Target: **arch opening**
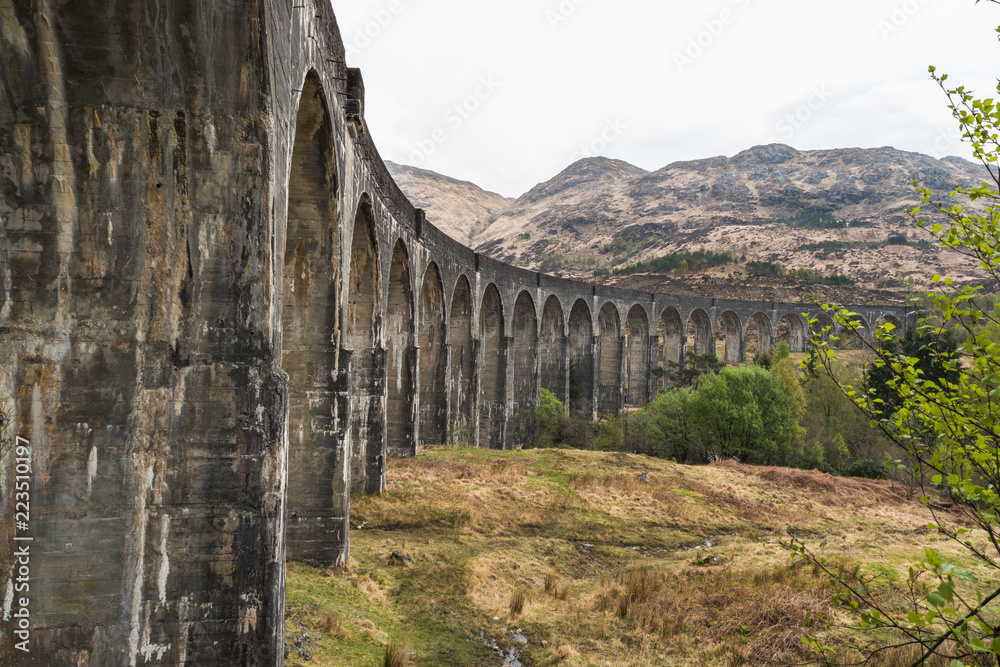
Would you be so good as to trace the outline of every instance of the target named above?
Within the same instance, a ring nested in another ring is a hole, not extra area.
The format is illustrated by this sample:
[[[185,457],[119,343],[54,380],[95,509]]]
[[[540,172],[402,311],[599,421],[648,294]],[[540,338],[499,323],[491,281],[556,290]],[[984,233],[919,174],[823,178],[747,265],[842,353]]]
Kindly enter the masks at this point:
[[[687,345],[686,354],[692,354],[700,356],[716,353],[716,349],[711,343],[712,331],[711,319],[703,309],[696,309],[689,317],[686,333],[686,339]]]
[[[297,113],[289,178],[282,279],[281,334],[281,365],[289,381],[287,437],[286,543],[289,560],[310,560],[329,566],[342,566],[348,550],[349,467],[344,434],[336,416],[346,407],[337,404],[346,394],[346,387],[337,383],[341,376],[337,351],[339,344],[337,277],[339,273],[338,187],[330,120],[325,104],[323,90],[314,72],[305,79]]]
[[[515,414],[521,408],[537,406],[539,393],[536,377],[538,342],[538,333],[536,313],[533,300],[527,291],[521,291],[515,302],[512,325],[513,365],[513,410]]]
[[[414,409],[414,384],[416,365],[414,306],[409,256],[403,241],[399,240],[394,247],[390,269],[386,313],[387,399],[386,443],[389,456],[401,457],[417,455],[417,448],[414,431],[415,418]]]
[[[594,336],[591,310],[583,299],[576,301],[571,311],[569,322],[569,352],[570,366],[569,393],[571,410],[578,414],[592,415],[595,404],[595,389]]]
[[[347,312],[345,318],[345,347],[350,351],[352,384],[350,398],[352,464],[351,469],[353,491],[367,493],[381,493],[384,489],[385,452],[384,425],[385,403],[382,376],[385,366],[385,352],[379,345],[382,323],[380,313],[381,294],[374,215],[370,201],[364,196],[356,213],[352,241]]]
[[[420,323],[419,346],[420,427],[419,431],[421,444],[445,444],[447,440],[447,360],[445,308],[443,286],[437,266],[431,263],[425,272],[421,294],[419,319]]]
[[[719,359],[731,364],[739,364],[743,359],[742,325],[737,315],[732,311],[725,311],[719,318],[716,329],[716,355]]]
[[[565,348],[564,317],[562,306],[556,296],[550,296],[546,301],[542,316],[540,348],[540,373],[541,387],[549,391],[557,397],[563,404],[568,406],[567,357]]]
[[[769,353],[775,346],[770,319],[764,314],[757,311],[748,321],[744,338],[745,342],[745,359],[753,359],[756,355]]]
[[[802,353],[806,351],[807,339],[805,333],[805,326],[801,317],[793,313],[787,313],[779,322],[776,336],[778,340],[787,342],[789,348],[792,353]]]
[[[649,402],[649,380],[651,376],[649,365],[649,327],[648,318],[644,309],[637,305],[630,310],[626,319],[625,336],[625,360],[626,364],[625,375],[625,404],[632,407],[643,407]]]
[[[871,332],[866,321],[860,315],[857,316],[846,325],[838,325],[837,330],[837,336],[839,340],[836,343],[836,348],[844,350],[866,350],[865,339],[871,340]]]
[[[684,348],[684,333],[680,313],[674,307],[667,307],[661,314],[658,327],[659,340],[658,351],[658,365],[667,373],[675,372],[683,364]],[[664,374],[657,381],[658,390],[661,391],[669,386],[671,382]]]
[[[623,370],[622,366],[623,346],[621,321],[617,308],[611,303],[606,303],[599,312],[597,338],[597,364],[598,368],[597,397],[597,409],[599,413],[618,414],[623,402],[622,379]]]
[[[450,410],[449,441],[457,443],[472,444],[476,441],[473,422],[475,355],[473,335],[473,318],[471,288],[468,280],[464,275],[459,277],[454,292],[451,305],[449,324],[450,358],[450,385],[449,400]]]
[[[495,285],[491,284],[485,290],[480,311],[480,341],[482,356],[480,375],[479,443],[493,449],[501,449],[505,448],[506,422],[506,345],[503,306],[499,293]]]
[[[835,335],[836,329],[834,321],[827,313],[821,312],[815,316],[814,321],[810,328],[810,332],[813,337],[821,337],[825,341],[829,341],[831,337]]]

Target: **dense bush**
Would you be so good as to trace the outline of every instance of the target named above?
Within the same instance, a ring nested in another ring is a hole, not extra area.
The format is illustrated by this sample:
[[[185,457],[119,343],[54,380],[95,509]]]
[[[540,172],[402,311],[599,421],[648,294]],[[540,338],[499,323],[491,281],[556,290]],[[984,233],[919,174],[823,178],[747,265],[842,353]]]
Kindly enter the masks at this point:
[[[873,460],[861,460],[852,462],[845,470],[844,475],[848,477],[856,477],[870,479],[882,479],[886,477],[888,470],[884,462]]]
[[[544,448],[560,446],[565,442],[568,423],[565,406],[554,394],[543,388],[540,394],[540,406],[523,408],[515,415],[513,426],[513,434],[515,442],[527,448],[535,447]]]
[[[710,459],[735,458],[743,462],[774,464],[786,462],[796,455],[801,436],[795,402],[785,391],[785,384],[773,374],[759,367],[724,368],[719,374],[702,377],[691,410],[694,427]]]

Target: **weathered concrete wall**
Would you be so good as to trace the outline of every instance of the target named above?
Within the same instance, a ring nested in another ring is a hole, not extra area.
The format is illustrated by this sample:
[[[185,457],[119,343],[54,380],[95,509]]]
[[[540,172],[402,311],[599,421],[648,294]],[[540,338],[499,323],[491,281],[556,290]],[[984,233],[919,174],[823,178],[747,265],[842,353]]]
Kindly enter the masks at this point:
[[[750,321],[758,348],[764,328],[802,350],[810,306],[685,298],[600,288],[514,268],[481,256],[436,230],[403,196],[385,168],[364,122],[364,85],[359,72],[348,68],[333,12],[327,1],[139,0],[128,2],[0,0],[0,358],[0,396],[13,396],[19,434],[32,443],[31,654],[12,654],[10,622],[0,623],[0,662],[45,665],[279,665],[282,657],[285,557],[337,567],[348,557],[350,493],[384,491],[386,455],[413,455],[419,444],[448,440],[486,447],[512,446],[510,423],[519,408],[537,404],[540,386],[569,401],[571,410],[591,416],[644,402],[657,389],[650,370],[659,362],[712,351],[717,331],[727,332],[727,358],[743,360]],[[0,548],[10,545],[14,531],[10,472],[0,477]],[[913,321],[902,308],[856,308],[869,327],[882,318]],[[3,568],[0,594],[12,584]]]

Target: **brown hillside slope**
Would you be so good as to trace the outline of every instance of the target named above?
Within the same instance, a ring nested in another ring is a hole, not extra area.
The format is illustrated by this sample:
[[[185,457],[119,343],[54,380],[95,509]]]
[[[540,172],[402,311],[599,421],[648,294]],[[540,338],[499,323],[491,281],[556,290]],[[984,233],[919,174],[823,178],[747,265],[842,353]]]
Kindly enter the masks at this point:
[[[472,183],[455,179],[430,171],[402,165],[386,161],[389,172],[406,195],[415,206],[425,209],[428,221],[456,240],[468,244],[474,236],[483,231],[495,218],[512,204],[512,200],[495,193],[486,191]]]

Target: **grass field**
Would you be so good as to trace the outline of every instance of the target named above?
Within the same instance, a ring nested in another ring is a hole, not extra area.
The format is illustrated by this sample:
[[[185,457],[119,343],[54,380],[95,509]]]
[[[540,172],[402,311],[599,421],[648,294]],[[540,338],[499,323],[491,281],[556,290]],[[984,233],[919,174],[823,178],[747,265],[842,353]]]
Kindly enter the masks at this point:
[[[584,666],[795,664],[804,658],[801,636],[822,630],[815,622],[817,612],[834,621],[847,619],[829,603],[831,587],[824,575],[792,560],[777,542],[793,534],[843,565],[900,582],[926,545],[954,556],[954,560],[987,579],[992,575],[943,536],[926,530],[929,514],[900,484],[831,477],[823,473],[725,463],[695,468],[633,455],[557,450],[506,452],[437,449],[413,459],[390,461],[386,495],[352,498],[351,558],[347,570],[335,574],[292,563],[288,569],[286,639],[290,652],[285,665],[383,666],[387,644],[395,648],[401,665]],[[904,664],[900,655],[880,664]],[[402,557],[402,564],[391,563],[393,552]],[[804,628],[807,611],[814,621]]]

